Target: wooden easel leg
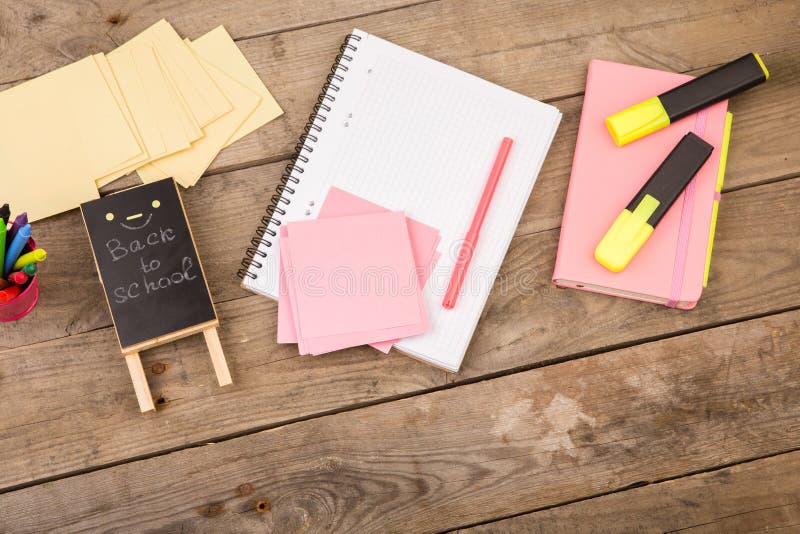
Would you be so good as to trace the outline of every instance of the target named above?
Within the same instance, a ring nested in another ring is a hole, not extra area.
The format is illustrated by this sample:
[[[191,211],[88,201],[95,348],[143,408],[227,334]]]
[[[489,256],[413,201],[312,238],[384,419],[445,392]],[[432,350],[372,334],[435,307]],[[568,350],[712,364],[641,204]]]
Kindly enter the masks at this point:
[[[218,335],[216,328],[210,328],[203,331],[205,339],[211,358],[214,369],[220,386],[228,385],[232,383],[232,379],[225,358]]]
[[[155,407],[153,401],[140,358],[138,353],[125,354],[125,359],[133,384],[141,412],[154,411]]]

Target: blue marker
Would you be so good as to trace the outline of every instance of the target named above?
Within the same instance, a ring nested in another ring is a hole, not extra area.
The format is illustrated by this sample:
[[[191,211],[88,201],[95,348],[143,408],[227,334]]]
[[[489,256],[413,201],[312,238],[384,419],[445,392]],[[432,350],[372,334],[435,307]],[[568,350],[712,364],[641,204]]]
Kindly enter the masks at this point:
[[[7,237],[7,242],[10,243],[15,235],[21,227],[28,223],[27,217],[27,213],[23,212],[15,218],[10,229],[8,230]]]
[[[11,241],[7,251],[3,267],[3,275],[4,279],[8,275],[21,252],[31,236],[31,228],[30,224],[26,224],[21,226]]]

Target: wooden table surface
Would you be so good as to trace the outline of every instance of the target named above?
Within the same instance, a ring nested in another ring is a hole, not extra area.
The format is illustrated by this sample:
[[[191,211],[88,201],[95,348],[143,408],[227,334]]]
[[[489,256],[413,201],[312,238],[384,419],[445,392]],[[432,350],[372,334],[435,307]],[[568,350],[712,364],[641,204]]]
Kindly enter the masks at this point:
[[[655,531],[687,529],[724,532],[769,528],[800,532],[800,69],[800,3],[793,1],[586,1],[381,0],[283,1],[0,0],[0,82],[3,88],[99,51],[108,51],[163,17],[192,39],[223,23],[285,110],[285,115],[221,153],[200,183],[183,195],[221,320],[220,334],[235,384],[218,388],[201,335],[145,352],[142,358],[159,411],[141,414],[119,349],[77,209],[35,224],[36,240],[51,253],[41,273],[41,301],[29,318],[0,326],[0,532],[102,530],[178,532],[299,531],[407,532],[456,530],[492,532]],[[354,26],[559,108],[565,115],[459,374],[449,374],[398,354],[383,357],[364,347],[319,357],[298,356],[296,346],[276,345],[276,303],[241,290],[235,274],[248,241],[291,153],[342,39]],[[709,285],[696,309],[684,311],[553,287],[551,279],[589,59],[599,58],[692,74],[700,73],[750,51],[758,51],[770,69],[769,82],[732,100],[733,131]],[[515,291],[508,282],[525,275],[530,291]],[[108,190],[136,182],[126,177]]]

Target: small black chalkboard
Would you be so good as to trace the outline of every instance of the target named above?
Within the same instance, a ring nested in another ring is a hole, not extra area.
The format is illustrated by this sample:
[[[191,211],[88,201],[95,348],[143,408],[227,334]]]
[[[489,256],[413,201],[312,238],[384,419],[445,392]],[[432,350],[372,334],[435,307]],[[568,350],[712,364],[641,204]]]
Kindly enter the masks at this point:
[[[177,188],[172,178],[133,188],[82,204],[81,209],[119,340],[123,353],[134,352],[181,336],[180,332],[193,333],[204,327],[215,326],[217,318]]]

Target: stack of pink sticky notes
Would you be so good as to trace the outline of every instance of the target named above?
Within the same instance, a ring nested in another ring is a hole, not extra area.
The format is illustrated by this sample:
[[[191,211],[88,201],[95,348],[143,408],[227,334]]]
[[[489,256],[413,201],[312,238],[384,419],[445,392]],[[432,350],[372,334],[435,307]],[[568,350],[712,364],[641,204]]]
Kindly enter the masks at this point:
[[[287,223],[281,226],[280,237],[281,270],[278,321],[278,343],[297,343],[301,354],[320,354],[368,343],[386,354],[399,338],[423,334],[430,329],[421,291],[440,255],[436,250],[440,239],[438,230],[339,189],[331,187],[317,219]]]

